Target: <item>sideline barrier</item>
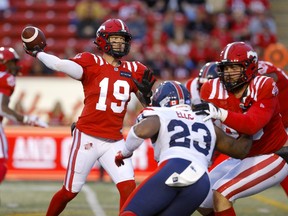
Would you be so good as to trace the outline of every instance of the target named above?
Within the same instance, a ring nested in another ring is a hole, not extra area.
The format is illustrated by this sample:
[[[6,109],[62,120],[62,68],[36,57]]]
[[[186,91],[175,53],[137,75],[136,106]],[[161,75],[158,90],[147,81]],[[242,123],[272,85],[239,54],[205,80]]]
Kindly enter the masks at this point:
[[[72,139],[69,127],[53,127],[44,129],[32,127],[15,127],[10,126],[5,128],[5,132],[7,137],[9,148],[8,153],[9,157],[8,162],[8,171],[6,177],[7,180],[63,180],[64,178],[70,151]],[[153,149],[150,140],[145,140],[143,144],[135,151],[132,158],[135,171],[135,178],[139,180],[143,178],[156,168],[157,164],[154,160]],[[88,181],[93,180],[97,180],[99,176],[99,165],[97,161],[88,177]],[[105,179],[109,178],[107,175]]]

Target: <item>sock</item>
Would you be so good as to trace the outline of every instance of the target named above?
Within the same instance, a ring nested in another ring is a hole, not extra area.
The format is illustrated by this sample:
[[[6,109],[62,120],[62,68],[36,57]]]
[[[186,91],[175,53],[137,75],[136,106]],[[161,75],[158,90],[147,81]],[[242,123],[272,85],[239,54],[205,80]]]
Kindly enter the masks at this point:
[[[285,192],[288,197],[288,175],[280,184]]]
[[[119,209],[121,209],[123,206],[125,202],[129,196],[136,187],[136,184],[134,180],[127,180],[129,181],[124,181],[119,183],[116,185],[120,195],[120,205]]]
[[[63,185],[62,189],[57,192],[53,197],[50,203],[47,211],[46,216],[58,216],[65,208],[68,202],[70,201],[77,196],[78,193],[73,193],[69,191],[66,190],[64,186]]]
[[[125,211],[119,214],[121,215],[118,216],[138,216],[136,214],[130,211]]]
[[[233,207],[231,207],[223,211],[219,212],[215,212],[214,215],[217,216],[236,216],[236,214]]]
[[[5,176],[7,172],[7,167],[6,160],[5,158],[1,158],[0,161],[0,184],[5,178]]]

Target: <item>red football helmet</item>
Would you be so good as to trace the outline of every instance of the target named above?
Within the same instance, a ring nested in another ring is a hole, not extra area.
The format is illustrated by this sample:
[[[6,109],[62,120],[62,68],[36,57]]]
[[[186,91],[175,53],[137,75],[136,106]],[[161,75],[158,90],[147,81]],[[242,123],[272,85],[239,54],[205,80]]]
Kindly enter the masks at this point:
[[[9,47],[10,48],[4,47],[0,47],[0,70],[2,71],[6,70],[10,73],[14,75],[17,75],[18,71],[19,73],[20,68],[17,64],[17,63],[19,60],[20,59],[18,54],[17,53],[13,48]]]
[[[94,41],[94,42],[99,50],[112,56],[116,58],[120,58],[128,54],[130,50],[132,36],[127,26],[122,20],[118,19],[109,19],[103,23],[98,29],[96,35],[96,41]],[[115,36],[123,36],[125,39],[125,44],[124,42],[125,47],[123,51],[121,50],[114,50],[112,45],[109,40],[110,35]]]
[[[227,45],[222,51],[220,55],[220,62],[218,63],[219,69],[218,75],[220,79],[225,86],[227,90],[232,92],[243,86],[246,82],[247,83],[256,76],[258,69],[258,56],[251,46],[243,42],[234,42]],[[232,66],[234,65],[238,65],[242,68],[240,71],[236,71],[232,73],[230,72],[225,73],[224,68],[228,66]]]
[[[207,63],[203,66],[202,67],[199,72],[198,78],[199,85],[200,87],[206,82],[210,79],[213,79],[218,77],[218,62],[214,61],[213,62],[209,62]]]

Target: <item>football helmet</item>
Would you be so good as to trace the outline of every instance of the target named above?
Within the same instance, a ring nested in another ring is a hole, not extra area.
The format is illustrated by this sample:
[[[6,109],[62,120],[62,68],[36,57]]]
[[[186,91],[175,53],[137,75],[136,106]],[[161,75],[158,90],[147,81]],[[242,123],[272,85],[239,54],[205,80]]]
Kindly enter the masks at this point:
[[[200,87],[206,82],[210,79],[213,79],[218,77],[218,65],[216,61],[212,61],[214,62],[209,62],[207,63],[203,66],[202,67],[199,72],[198,79],[199,85]]]
[[[190,94],[186,87],[179,82],[175,81],[165,81],[159,85],[156,89],[155,92],[152,97],[152,106],[161,107],[171,107],[176,105],[185,104],[190,106],[191,104]]]
[[[220,55],[220,62],[218,63],[219,69],[218,75],[222,83],[224,84],[227,91],[233,92],[242,87],[246,83],[247,83],[256,76],[258,69],[258,56],[251,46],[243,42],[234,42],[227,45],[222,51]],[[228,66],[234,66],[237,65],[242,67],[239,71],[229,72],[223,70]]]
[[[10,73],[14,75],[17,75],[18,71],[19,73],[20,68],[17,64],[19,60],[20,59],[18,54],[13,48],[9,47],[0,47],[0,71],[4,71],[6,70]]]
[[[115,58],[120,58],[128,54],[129,53],[131,44],[132,36],[128,28],[128,27],[122,20],[118,19],[109,19],[103,23],[98,29],[96,33],[96,39],[94,42],[99,50],[112,56]],[[125,39],[124,45],[124,49],[122,50],[117,50],[113,49],[112,43],[110,43],[109,38],[111,36],[123,36]]]

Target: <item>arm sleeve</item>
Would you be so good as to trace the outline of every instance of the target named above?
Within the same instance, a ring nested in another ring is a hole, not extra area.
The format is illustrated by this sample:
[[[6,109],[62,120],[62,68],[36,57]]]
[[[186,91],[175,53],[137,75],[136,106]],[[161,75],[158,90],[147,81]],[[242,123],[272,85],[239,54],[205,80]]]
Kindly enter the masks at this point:
[[[0,115],[9,119],[15,122],[20,121],[18,122],[22,122],[23,118],[23,116],[17,113],[13,110],[8,107],[9,99],[8,97],[1,93],[0,94]]]
[[[62,72],[75,79],[80,80],[81,80],[83,73],[83,68],[78,64],[70,60],[62,59],[59,58],[53,55],[45,53],[46,52],[41,52],[37,54],[37,58],[42,62],[49,68],[56,71]]]
[[[126,139],[125,145],[122,152],[123,155],[126,156],[130,155],[135,150],[144,142],[144,139],[141,138],[136,135],[134,131],[134,130],[133,126],[129,131],[129,132]]]
[[[278,101],[277,97],[273,97],[268,99],[262,100],[253,104],[250,108],[247,113],[243,114],[244,113],[237,113],[230,111],[228,111],[228,115],[225,121],[224,120],[224,124],[236,130],[241,133],[252,135],[256,133],[261,129],[269,122],[272,117],[277,106]]]

